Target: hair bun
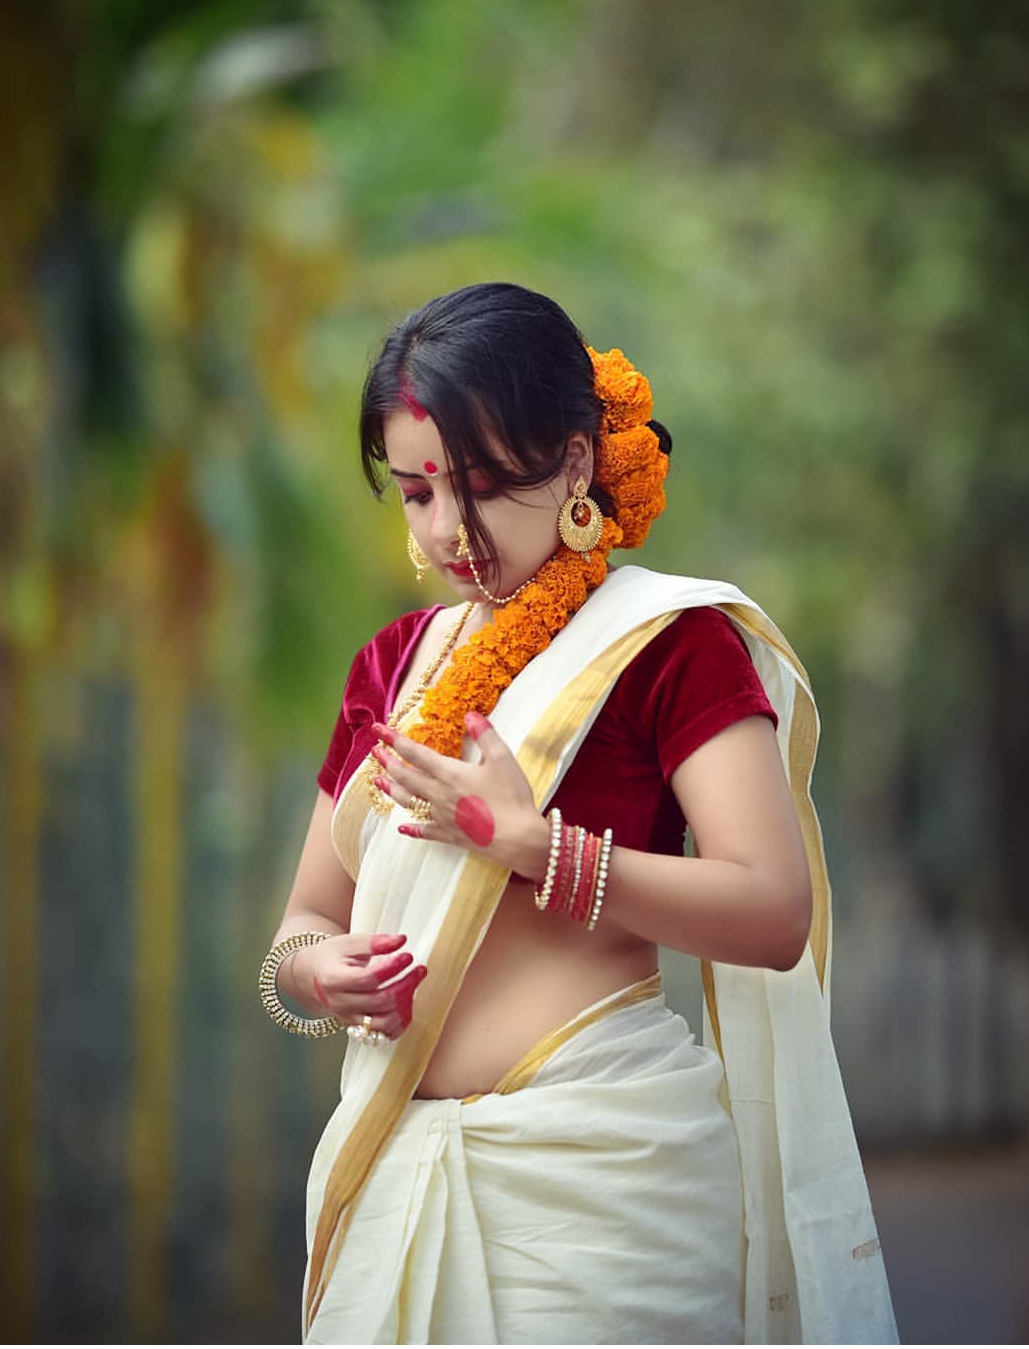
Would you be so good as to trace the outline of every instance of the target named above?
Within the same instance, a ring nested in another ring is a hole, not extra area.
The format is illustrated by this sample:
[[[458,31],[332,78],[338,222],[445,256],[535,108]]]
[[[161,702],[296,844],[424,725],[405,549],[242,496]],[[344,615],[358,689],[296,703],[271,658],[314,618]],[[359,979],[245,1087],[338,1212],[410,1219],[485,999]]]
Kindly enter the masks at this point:
[[[658,443],[660,451],[667,456],[670,456],[673,444],[671,434],[664,425],[659,422],[654,420],[649,420],[646,424],[658,436]]]

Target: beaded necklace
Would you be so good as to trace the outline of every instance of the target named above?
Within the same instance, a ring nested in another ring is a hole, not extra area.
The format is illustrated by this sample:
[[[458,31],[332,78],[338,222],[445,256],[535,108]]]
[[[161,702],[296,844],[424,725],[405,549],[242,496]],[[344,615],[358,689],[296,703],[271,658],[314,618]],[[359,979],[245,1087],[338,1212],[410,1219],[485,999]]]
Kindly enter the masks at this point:
[[[455,647],[474,606],[474,601],[468,601],[463,607],[458,619],[437,655],[420,679],[416,688],[399,708],[394,709],[385,724],[394,729],[410,711],[421,701],[438,672]],[[365,781],[373,810],[378,814],[385,815],[392,809],[393,801],[375,785],[374,779],[382,773],[381,766],[370,756],[366,762]]]

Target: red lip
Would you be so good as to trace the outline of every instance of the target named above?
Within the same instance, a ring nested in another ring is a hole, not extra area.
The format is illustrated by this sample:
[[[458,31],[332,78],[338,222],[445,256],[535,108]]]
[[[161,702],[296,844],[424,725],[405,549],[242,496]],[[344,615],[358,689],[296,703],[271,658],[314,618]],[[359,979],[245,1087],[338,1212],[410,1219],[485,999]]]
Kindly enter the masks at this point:
[[[468,562],[462,562],[458,563],[452,563],[446,564],[448,568],[456,576],[463,578],[471,578],[473,574],[471,566]]]

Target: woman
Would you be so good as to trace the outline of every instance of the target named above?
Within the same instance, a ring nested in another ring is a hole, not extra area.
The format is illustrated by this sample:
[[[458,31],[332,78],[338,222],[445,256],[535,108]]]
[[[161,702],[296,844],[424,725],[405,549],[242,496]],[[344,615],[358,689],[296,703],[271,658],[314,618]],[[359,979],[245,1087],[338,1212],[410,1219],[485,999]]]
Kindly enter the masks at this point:
[[[662,506],[669,435],[650,419],[650,387],[619,353],[594,354],[556,303],[514,285],[475,285],[428,303],[390,335],[366,383],[360,422],[365,469],[377,493],[389,477],[402,494],[413,563],[445,575],[462,603],[405,616],[382,631],[354,660],[286,915],[261,974],[266,1007],[282,1025],[308,1035],[348,1028],[341,1099],[315,1154],[309,1185],[305,1335],[310,1342],[572,1343],[890,1340],[895,1334],[877,1240],[828,1033],[821,987],[828,951],[828,908],[818,827],[808,795],[817,724],[805,677],[781,635],[735,587],[606,565],[611,548],[637,546]],[[703,958],[711,1048],[701,1048],[662,999],[655,952],[660,943]],[[280,992],[314,1019],[286,1013]],[[682,855],[687,819],[696,855]]]

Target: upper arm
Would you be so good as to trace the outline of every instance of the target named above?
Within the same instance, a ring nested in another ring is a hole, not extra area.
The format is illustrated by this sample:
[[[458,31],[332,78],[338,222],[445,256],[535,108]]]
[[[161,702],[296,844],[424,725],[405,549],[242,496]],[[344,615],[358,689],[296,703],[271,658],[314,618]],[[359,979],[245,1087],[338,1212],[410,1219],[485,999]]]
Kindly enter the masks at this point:
[[[284,922],[294,916],[315,913],[337,924],[345,931],[349,930],[355,883],[343,867],[334,849],[331,836],[333,802],[328,793],[319,788],[306,837],[284,915]]]
[[[810,907],[810,879],[802,835],[771,722],[765,716],[749,716],[724,728],[688,756],[671,775],[671,787],[696,840],[699,856],[733,862],[764,873],[790,901]]]

